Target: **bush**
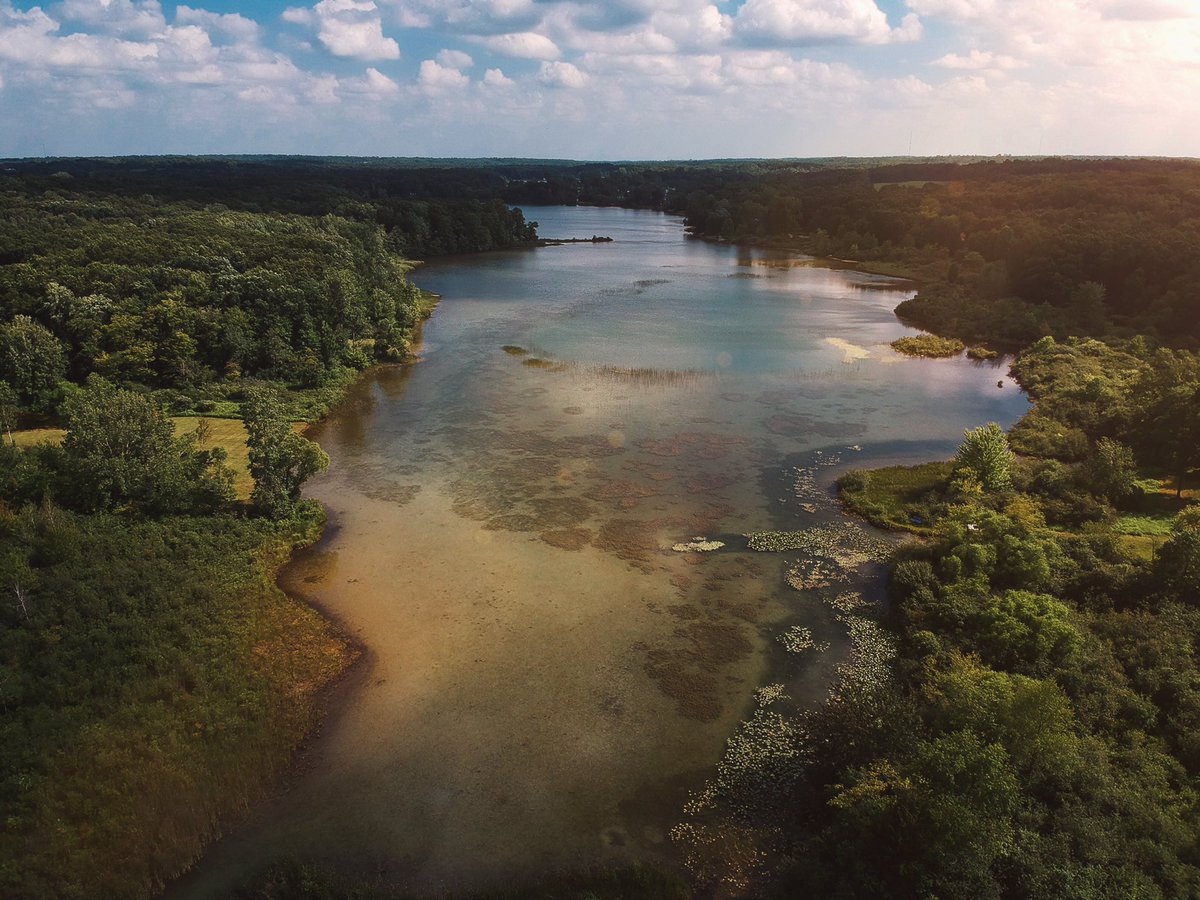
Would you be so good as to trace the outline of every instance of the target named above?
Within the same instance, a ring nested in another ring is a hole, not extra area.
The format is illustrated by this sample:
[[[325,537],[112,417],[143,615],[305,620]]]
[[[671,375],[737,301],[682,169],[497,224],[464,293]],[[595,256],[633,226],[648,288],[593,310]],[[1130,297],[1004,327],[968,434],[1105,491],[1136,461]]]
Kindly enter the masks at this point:
[[[863,493],[867,488],[869,483],[870,477],[869,473],[861,470],[851,470],[842,475],[838,480],[837,484],[839,491],[847,493]]]

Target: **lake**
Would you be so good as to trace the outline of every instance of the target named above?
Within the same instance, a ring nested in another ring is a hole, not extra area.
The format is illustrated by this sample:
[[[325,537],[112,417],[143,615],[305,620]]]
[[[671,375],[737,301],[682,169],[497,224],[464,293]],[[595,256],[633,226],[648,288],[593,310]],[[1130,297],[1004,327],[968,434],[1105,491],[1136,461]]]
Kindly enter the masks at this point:
[[[612,236],[613,243],[577,244],[442,260],[414,270],[412,280],[444,298],[425,328],[418,363],[372,373],[310,435],[329,452],[333,465],[307,489],[330,510],[325,539],[286,568],[282,584],[334,616],[366,649],[323,727],[302,755],[294,783],[223,841],[170,893],[213,897],[278,856],[294,856],[427,892],[514,883],[548,869],[633,861],[673,865],[670,830],[690,792],[702,786],[763,683],[782,683],[797,705],[820,702],[847,647],[845,629],[815,595],[787,584],[804,554],[754,553],[741,535],[754,531],[846,525],[829,487],[845,467],[949,457],[965,429],[993,420],[1008,428],[1028,406],[1003,363],[912,359],[893,353],[887,342],[910,332],[891,312],[912,290],[887,278],[819,265],[797,254],[730,247],[687,238],[679,219],[648,212],[586,208],[526,208],[544,237]],[[806,626],[825,649],[790,655],[777,638],[792,625]],[[868,562],[836,588],[880,594],[879,566]],[[679,552],[671,548],[703,537],[726,544],[715,552]]]

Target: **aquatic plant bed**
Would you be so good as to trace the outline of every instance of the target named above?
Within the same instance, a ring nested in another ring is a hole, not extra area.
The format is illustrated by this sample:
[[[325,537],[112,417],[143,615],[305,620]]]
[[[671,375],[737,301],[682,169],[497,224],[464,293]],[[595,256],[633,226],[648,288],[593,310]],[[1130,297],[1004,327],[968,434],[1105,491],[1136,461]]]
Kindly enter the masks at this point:
[[[747,535],[749,549],[761,552],[785,552],[799,550],[828,559],[845,568],[852,568],[870,561],[882,561],[890,554],[891,548],[888,543],[849,523],[844,523],[794,531],[776,531],[758,532]]]

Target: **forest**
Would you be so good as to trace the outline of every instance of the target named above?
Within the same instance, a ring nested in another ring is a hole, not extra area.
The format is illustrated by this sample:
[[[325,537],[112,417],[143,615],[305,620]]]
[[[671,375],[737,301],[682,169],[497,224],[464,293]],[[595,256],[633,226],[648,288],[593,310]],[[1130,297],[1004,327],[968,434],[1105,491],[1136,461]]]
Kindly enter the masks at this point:
[[[692,819],[680,842],[703,862],[692,873],[700,893],[772,896],[1181,897],[1200,895],[1200,514],[1194,501],[1200,478],[1200,165],[1168,160],[739,161],[625,164],[535,160],[433,161],[205,157],[0,162],[0,534],[0,806],[0,895],[37,897],[148,896],[161,889],[271,786],[320,712],[319,691],[347,667],[359,648],[274,584],[275,568],[322,529],[321,509],[300,499],[303,483],[329,461],[294,425],[321,417],[365,368],[406,359],[433,304],[406,277],[414,259],[532,245],[538,231],[512,203],[584,203],[658,209],[684,216],[696,238],[783,246],[914,279],[919,291],[897,311],[907,322],[978,348],[1016,352],[1012,370],[1034,405],[1008,435],[993,426],[969,430],[954,461],[843,474],[838,490],[847,507],[871,522],[914,535],[890,564],[890,599],[863,654],[880,661],[876,678],[846,684],[761,755],[754,773]],[[297,879],[324,896],[364,896],[284,867],[247,895],[294,896]],[[661,895],[672,881],[636,872],[612,896]],[[237,442],[214,438],[220,423],[237,424]]]
[[[273,581],[276,567],[322,531],[322,510],[299,498],[302,483],[329,462],[292,424],[321,417],[361,371],[378,362],[403,361],[433,302],[405,277],[414,253],[460,252],[528,245],[537,231],[501,201],[421,199],[377,206],[343,193],[293,205],[286,190],[266,212],[232,179],[213,201],[119,189],[56,168],[48,176],[4,174],[0,189],[0,578],[7,601],[0,605],[0,789],[0,895],[28,897],[147,896],[157,892],[273,785],[319,713],[318,692],[342,672],[358,651],[312,609],[283,594]],[[295,182],[296,197],[320,185]]]

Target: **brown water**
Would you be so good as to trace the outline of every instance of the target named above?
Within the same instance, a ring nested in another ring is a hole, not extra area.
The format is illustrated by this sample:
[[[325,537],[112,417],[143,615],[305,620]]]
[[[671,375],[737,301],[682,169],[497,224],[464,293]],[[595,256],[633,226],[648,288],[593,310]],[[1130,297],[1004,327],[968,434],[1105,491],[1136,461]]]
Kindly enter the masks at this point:
[[[213,850],[174,895],[214,897],[280,855],[315,860],[427,892],[513,883],[549,868],[633,860],[672,863],[667,833],[688,793],[702,784],[762,682],[785,680],[799,702],[817,702],[846,640],[826,611],[783,583],[785,556],[749,552],[741,533],[843,521],[828,493],[829,475],[845,463],[948,455],[967,425],[1014,421],[1026,403],[997,366],[900,358],[885,345],[906,330],[890,311],[907,293],[880,277],[816,267],[804,258],[746,251],[686,239],[676,218],[624,210],[527,209],[552,236],[610,234],[616,241],[456,259],[421,268],[414,280],[445,297],[425,331],[421,362],[370,376],[314,434],[334,463],[308,492],[329,508],[331,526],[323,542],[286,571],[284,586],[321,604],[367,647],[367,655],[289,789]],[[830,649],[795,662],[774,639],[793,623],[806,624]],[[728,544],[716,553],[675,553],[671,545],[702,536]]]

